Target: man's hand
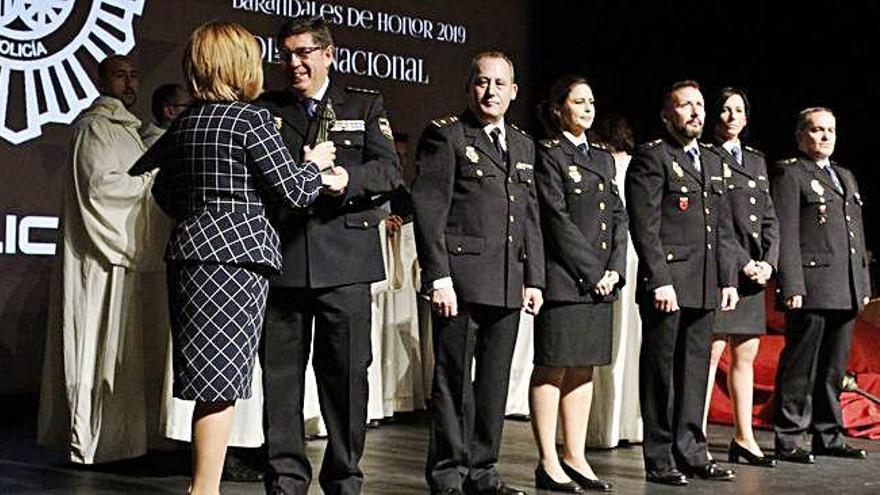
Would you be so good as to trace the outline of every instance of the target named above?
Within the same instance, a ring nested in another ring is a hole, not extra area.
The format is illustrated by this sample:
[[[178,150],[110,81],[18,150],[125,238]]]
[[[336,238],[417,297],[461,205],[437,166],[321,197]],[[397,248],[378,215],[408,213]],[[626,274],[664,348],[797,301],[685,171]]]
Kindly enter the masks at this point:
[[[388,237],[394,237],[395,234],[400,231],[403,224],[403,220],[400,216],[391,214],[385,220],[385,225],[386,233]]]
[[[621,278],[615,270],[606,270],[603,276],[593,289],[595,293],[601,296],[605,296],[610,295]]]
[[[803,302],[803,295],[794,295],[789,297],[785,301],[785,306],[789,309],[801,309]]]
[[[454,288],[450,287],[436,288],[431,293],[431,297],[432,309],[440,316],[447,318],[455,317],[458,313],[457,298]]]
[[[665,313],[670,313],[680,310],[677,300],[677,296],[674,287],[671,285],[666,285],[654,289],[654,307],[658,310]]]
[[[721,294],[722,294],[721,309],[723,311],[731,311],[735,310],[737,304],[739,299],[738,292],[735,287],[723,287]]]
[[[523,292],[523,310],[527,313],[533,315],[537,315],[543,303],[543,298],[542,291],[537,288],[525,288]]]
[[[759,274],[760,280],[757,282],[761,285],[766,285],[766,284],[772,276],[773,272],[773,267],[768,263],[764,261],[758,261],[757,265],[759,269]]]
[[[348,184],[349,176],[346,170],[340,166],[334,166],[322,172],[321,175],[322,182],[324,186],[323,192],[335,196],[342,194],[345,190]]]

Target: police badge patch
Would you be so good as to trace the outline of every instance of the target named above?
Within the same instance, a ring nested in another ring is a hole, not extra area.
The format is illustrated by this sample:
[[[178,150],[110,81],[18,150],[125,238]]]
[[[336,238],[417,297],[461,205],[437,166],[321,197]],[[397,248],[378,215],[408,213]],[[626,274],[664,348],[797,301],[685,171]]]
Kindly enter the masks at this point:
[[[393,141],[394,137],[390,123],[388,119],[384,117],[379,117],[378,122],[379,128],[383,135],[389,139]]]
[[[465,156],[473,163],[478,163],[479,159],[479,155],[478,154],[473,146],[467,146],[465,150]]]

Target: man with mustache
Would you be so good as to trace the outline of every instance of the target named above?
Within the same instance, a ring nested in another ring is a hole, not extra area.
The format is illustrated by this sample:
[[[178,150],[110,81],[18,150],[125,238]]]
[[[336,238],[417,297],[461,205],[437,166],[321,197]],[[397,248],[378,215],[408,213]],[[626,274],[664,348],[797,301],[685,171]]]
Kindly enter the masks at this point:
[[[517,92],[513,63],[501,52],[484,52],[473,57],[466,87],[468,110],[461,115],[437,119],[427,126],[419,142],[416,160],[418,175],[412,186],[417,245],[423,290],[431,300],[435,364],[432,397],[433,412],[426,476],[433,493],[522,494],[503,483],[497,470],[510,368],[522,309],[536,315],[542,303],[541,289],[544,284],[544,260],[534,181],[535,150],[532,139],[505,121],[505,115]]]
[[[665,137],[641,146],[635,154],[627,170],[625,185],[632,240],[639,259],[636,299],[643,323],[643,337],[640,364],[640,400],[644,423],[643,452],[647,481],[672,485],[686,485],[688,475],[713,480],[732,480],[734,473],[709,461],[702,422],[711,346],[714,310],[720,304],[722,310],[734,309],[738,298],[736,288],[739,259],[749,259],[735,241],[732,220],[726,201],[722,161],[709,144],[699,143],[705,117],[704,100],[696,81],[684,81],[673,84],[665,96],[661,117],[668,133]]]
[[[862,218],[863,200],[853,173],[830,160],[836,145],[836,118],[829,108],[816,107],[803,110],[798,117],[796,136],[800,156],[781,162],[775,171],[771,190],[779,219],[781,243],[779,259],[778,295],[786,310],[785,346],[780,358],[776,381],[775,444],[777,455],[781,460],[813,464],[815,455],[862,459],[867,451],[846,445],[839,399],[843,377],[848,361],[855,318],[870,298],[870,284]],[[812,433],[812,454],[799,447],[803,434]]]
[[[311,469],[305,450],[303,423],[304,379],[314,332],[313,367],[316,375],[320,405],[327,428],[328,440],[319,477],[323,492],[337,494],[360,493],[365,478],[358,464],[364,450],[368,394],[367,369],[371,362],[371,283],[386,278],[378,228],[387,213],[378,208],[402,182],[390,124],[386,116],[382,97],[376,91],[338,86],[329,77],[335,49],[327,23],[320,17],[300,17],[284,23],[278,34],[280,61],[285,66],[289,87],[264,94],[259,101],[271,111],[284,141],[295,158],[302,159],[304,146],[312,146],[320,140],[332,140],[336,147],[336,163],[346,169],[350,177],[347,189],[338,196],[323,195],[307,210],[277,212],[274,222],[280,236],[283,259],[282,274],[271,280],[261,354],[264,382],[268,467],[265,481],[267,494],[306,494],[311,480]]]

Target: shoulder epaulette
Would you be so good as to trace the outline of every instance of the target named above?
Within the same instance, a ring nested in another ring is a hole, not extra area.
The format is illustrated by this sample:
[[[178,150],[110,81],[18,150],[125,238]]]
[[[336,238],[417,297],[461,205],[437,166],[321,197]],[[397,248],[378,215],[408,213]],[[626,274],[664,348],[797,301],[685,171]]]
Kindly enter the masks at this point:
[[[658,138],[656,140],[644,143],[640,145],[641,150],[642,149],[650,149],[654,148],[659,145],[663,142],[663,140]]]
[[[745,146],[745,149],[753,153],[757,154],[761,156],[764,156],[764,153],[762,152],[761,151],[749,146]]]
[[[699,146],[703,147],[704,148],[709,149],[711,150],[715,148],[711,143],[698,142]]]
[[[560,144],[560,140],[558,139],[544,139],[539,141],[539,143],[543,146],[548,149],[550,149]]]
[[[779,161],[778,164],[781,165],[791,165],[797,162],[797,158],[787,158],[789,159],[784,159]]]
[[[527,137],[531,139],[531,136],[526,132],[515,125],[513,124],[509,124],[510,127],[519,132]]]
[[[371,94],[379,94],[379,91],[371,89],[362,88],[354,87],[346,87],[346,90],[350,92],[360,93]]]
[[[458,116],[452,115],[450,116],[433,120],[430,122],[435,126],[441,128],[453,124],[459,120]]]
[[[589,147],[608,152],[610,153],[610,151],[607,145],[603,143],[599,142],[589,142]]]

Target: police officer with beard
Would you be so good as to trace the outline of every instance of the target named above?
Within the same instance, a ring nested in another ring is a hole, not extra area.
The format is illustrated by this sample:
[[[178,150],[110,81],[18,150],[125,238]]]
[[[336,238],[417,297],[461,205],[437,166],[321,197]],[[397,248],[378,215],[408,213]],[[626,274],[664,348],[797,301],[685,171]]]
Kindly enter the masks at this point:
[[[701,429],[712,337],[714,310],[719,304],[725,310],[734,309],[738,299],[736,287],[738,267],[735,260],[746,257],[734,239],[732,221],[725,197],[722,161],[709,145],[698,142],[705,117],[704,100],[696,81],[684,81],[673,84],[665,96],[661,117],[667,131],[667,136],[639,147],[628,168],[625,184],[631,235],[639,260],[636,296],[643,324],[643,337],[640,364],[640,395],[645,431],[643,451],[647,481],[672,485],[687,485],[686,475],[713,480],[732,480],[735,473],[708,461],[706,439]]]

